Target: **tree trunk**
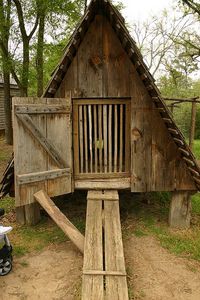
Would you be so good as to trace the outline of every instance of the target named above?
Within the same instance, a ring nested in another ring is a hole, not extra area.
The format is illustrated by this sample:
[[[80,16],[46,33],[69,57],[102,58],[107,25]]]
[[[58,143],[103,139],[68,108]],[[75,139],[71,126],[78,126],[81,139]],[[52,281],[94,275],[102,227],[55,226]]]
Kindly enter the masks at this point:
[[[191,117],[190,135],[189,140],[189,144],[191,151],[193,148],[193,147],[195,136],[196,119],[197,109],[197,105],[194,101],[192,104]]]
[[[10,29],[10,16],[11,2],[12,1],[8,0],[5,3],[1,0],[0,3],[0,41],[2,56],[3,79],[4,83],[4,101],[5,123],[5,133],[6,143],[11,144],[13,143],[12,126],[11,106],[10,85],[10,69],[9,67],[10,65],[8,48]]]
[[[39,26],[38,35],[37,52],[36,61],[37,79],[37,96],[40,97],[42,96],[43,92],[43,80],[44,82],[43,76],[44,58],[43,59],[44,45],[44,38],[45,20],[45,14],[43,11],[41,14],[40,12]]]
[[[3,73],[4,81],[4,103],[5,121],[5,135],[6,143],[12,145],[13,143],[13,139],[12,122],[11,105],[10,86],[10,75],[8,70],[7,72],[5,66],[2,68],[4,69]]]
[[[29,40],[24,38],[23,39],[23,66],[22,73],[21,84],[22,86],[20,92],[22,97],[26,97],[28,94],[28,90],[29,72]]]

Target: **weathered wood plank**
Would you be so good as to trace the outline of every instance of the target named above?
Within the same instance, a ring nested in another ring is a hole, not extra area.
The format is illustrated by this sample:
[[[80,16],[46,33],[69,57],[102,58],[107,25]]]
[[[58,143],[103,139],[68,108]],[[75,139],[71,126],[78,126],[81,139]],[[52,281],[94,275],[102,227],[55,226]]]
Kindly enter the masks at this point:
[[[189,193],[186,191],[175,191],[177,192],[173,192],[172,195],[170,206],[169,217],[169,223],[170,227],[185,228],[189,228],[190,224],[191,216],[191,204],[190,193]]]
[[[83,275],[96,275],[111,276],[126,276],[128,275],[124,272],[110,271],[106,271],[90,270],[83,270]]]
[[[108,201],[104,201],[104,219],[105,241],[105,270],[109,272],[110,271],[126,273],[125,266],[122,238],[121,231],[120,217],[119,210],[119,203],[115,201],[114,202]],[[105,299],[111,299],[128,300],[128,289],[127,284],[126,277],[116,276],[106,276],[106,294]]]
[[[121,173],[117,172],[115,173],[87,173],[75,175],[75,179],[83,179],[81,180],[86,179],[86,180],[93,179],[97,179],[95,180],[102,179],[109,179],[116,178],[120,179],[128,177],[130,177],[130,173],[128,172],[123,172]]]
[[[102,192],[102,191],[89,190],[87,196],[87,200],[119,200],[119,195],[117,191],[115,189],[114,191],[110,190],[106,190]]]
[[[114,128],[114,172],[117,172],[118,160],[118,116],[117,105],[114,105],[114,125],[115,123]]]
[[[59,105],[52,105],[44,106],[36,105],[22,106],[17,105],[16,107],[15,105],[15,113],[20,114],[57,114],[66,114],[70,113],[70,108],[65,106]]]
[[[79,145],[80,147],[79,140],[79,134],[78,117],[78,105],[73,105],[73,136],[74,154],[74,174],[79,174],[80,170],[79,169]],[[84,125],[84,120],[83,122],[83,127]],[[83,142],[84,144],[84,141]]]
[[[80,153],[80,172],[83,173],[84,160],[84,156],[82,155],[84,155],[83,142],[84,141],[83,136],[83,108],[81,104],[79,107],[79,137]]]
[[[34,98],[13,98],[13,105],[14,135],[15,168],[15,175],[16,207],[24,206],[24,215],[27,222],[31,221],[37,218],[38,214],[38,205],[31,205],[30,208],[27,206],[35,202],[34,195],[38,190],[46,190],[50,196],[55,196],[72,192],[71,172],[64,175],[66,170],[58,170],[57,162],[54,161],[47,153],[46,149],[42,146],[24,126],[16,116],[14,108],[20,106],[27,107],[31,106],[46,107],[51,106],[52,99]],[[32,123],[38,128],[41,134],[55,149],[59,149],[59,153],[63,155],[63,160],[66,164],[67,169],[71,169],[72,157],[70,142],[71,144],[71,136],[70,113],[66,114],[38,114],[34,113],[31,118]],[[66,107],[66,111],[70,111],[70,106],[71,100],[70,95],[65,94],[67,98],[63,99],[53,99],[53,102],[56,107]],[[27,184],[21,184],[24,180],[28,180]],[[57,126],[59,129],[60,134],[58,135]],[[28,176],[32,174],[33,175],[32,179]],[[63,140],[63,135],[67,138]],[[19,177],[21,181],[17,182]],[[24,117],[22,113],[20,117]],[[38,178],[38,173],[40,174]]]
[[[131,156],[131,136],[130,132],[131,126],[131,108],[130,101],[126,103],[125,111],[126,111],[124,123],[125,123],[125,172],[130,172],[131,164],[130,166]]]
[[[71,175],[71,169],[69,168],[65,169],[61,169],[51,170],[40,172],[31,173],[27,174],[20,175],[16,175],[17,177],[17,183],[20,185],[32,183],[48,180],[54,179],[56,178],[65,177]]]
[[[97,107],[98,106],[94,105],[94,111],[93,109],[94,113],[94,147],[95,155],[94,153],[95,157],[95,173],[97,173],[98,169],[98,161],[97,146]]]
[[[84,254],[84,258],[83,269],[85,273],[88,270],[92,270],[103,271],[103,251],[102,228],[102,200],[97,201],[87,200],[87,205],[86,226],[85,241]],[[82,286],[82,300],[94,299],[100,300],[104,300],[104,292],[103,275],[96,276],[92,275],[83,275]]]
[[[88,133],[87,128],[88,124],[87,113],[87,106],[85,105],[83,106],[84,112],[84,145],[85,161],[85,172],[88,173]]]
[[[123,105],[120,105],[120,140],[119,155],[119,172],[122,172],[123,170],[123,126],[124,128],[123,123]]]
[[[112,105],[109,105],[109,119],[108,136],[109,152],[109,172],[112,172]]]
[[[42,133],[39,129],[34,123],[31,118],[27,115],[18,115],[17,113],[17,117],[25,127],[25,128],[29,130],[29,131],[38,142],[46,151],[56,163],[58,167],[63,168],[67,167],[65,162],[60,155],[57,150],[48,140]]]
[[[92,112],[91,105],[88,105],[88,115],[89,131],[89,142],[90,158],[90,171],[92,174],[93,170],[93,148],[92,150],[93,145],[92,132],[93,132],[92,121]]]
[[[119,190],[126,189],[130,189],[131,185],[130,181],[130,177],[126,178],[116,179],[95,179],[85,180],[87,179],[81,180],[75,180],[75,189],[81,189],[86,190],[91,189],[95,190],[110,189]]]
[[[101,174],[103,170],[103,163],[102,156],[103,150],[102,152],[103,146],[103,141],[102,136],[103,138],[102,131],[102,105],[98,105],[98,138],[99,144],[98,142],[99,146],[98,148],[99,152],[99,170]]]
[[[57,151],[62,158],[67,168],[71,169],[71,172],[65,177],[56,178],[52,180],[47,181],[47,192],[49,196],[56,196],[71,193],[73,190],[72,181],[73,161],[72,156],[73,158],[72,149],[72,124],[71,111],[72,107],[71,102],[71,97],[70,93],[66,93],[64,101],[69,113],[64,115],[56,114],[53,115],[49,114],[46,115],[46,136],[48,140],[53,146]],[[57,168],[56,162],[48,155],[48,170],[53,170]],[[60,103],[60,99],[53,99],[55,105]],[[47,99],[47,107],[51,102],[53,100]],[[57,133],[59,129],[59,134]]]
[[[108,148],[108,125],[107,118],[108,116],[107,105],[103,105],[103,133],[104,149],[104,172],[107,173],[108,169],[108,150],[107,152]]]
[[[26,185],[22,186],[18,186],[16,175],[38,172],[47,170],[47,159],[46,152],[43,147],[40,147],[39,143],[35,142],[33,138],[18,119],[16,116],[14,109],[14,106],[19,105],[33,105],[36,103],[39,105],[46,105],[46,99],[38,98],[13,98],[12,105],[13,103],[13,124],[14,150],[15,172],[15,206],[20,208],[16,210],[21,216],[24,215],[24,222],[35,224],[39,221],[38,205],[30,205],[35,201],[33,195],[39,189],[46,189],[46,182],[37,182],[37,184],[31,184],[27,187]],[[46,133],[46,116],[36,115],[34,117],[34,122],[35,126],[39,127],[42,134],[45,135]],[[20,219],[20,215],[19,218],[16,219]]]
[[[84,237],[77,229],[67,218],[58,208],[50,198],[45,191],[42,190],[34,194],[35,199],[36,199],[49,215],[55,222],[64,232],[75,245],[83,254],[84,250]]]

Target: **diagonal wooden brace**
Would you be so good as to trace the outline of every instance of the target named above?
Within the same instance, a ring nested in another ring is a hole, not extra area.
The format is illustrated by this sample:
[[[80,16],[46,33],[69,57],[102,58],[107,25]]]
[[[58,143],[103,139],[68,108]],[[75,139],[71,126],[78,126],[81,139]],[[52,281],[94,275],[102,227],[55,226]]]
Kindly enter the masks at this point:
[[[81,252],[82,254],[84,251],[84,237],[79,231],[68,219],[59,209],[50,198],[45,191],[41,190],[40,191],[34,194],[35,199],[36,199],[49,215],[75,245]]]

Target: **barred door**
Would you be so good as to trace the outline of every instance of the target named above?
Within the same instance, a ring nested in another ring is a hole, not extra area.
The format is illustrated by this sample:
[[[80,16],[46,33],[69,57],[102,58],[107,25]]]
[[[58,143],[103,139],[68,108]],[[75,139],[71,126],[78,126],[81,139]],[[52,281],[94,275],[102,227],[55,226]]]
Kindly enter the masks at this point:
[[[85,100],[73,100],[73,120],[74,142],[74,171],[76,178],[92,178],[119,177],[129,175],[130,171],[130,100],[125,99],[115,100],[114,99],[110,100],[89,100],[83,99]]]

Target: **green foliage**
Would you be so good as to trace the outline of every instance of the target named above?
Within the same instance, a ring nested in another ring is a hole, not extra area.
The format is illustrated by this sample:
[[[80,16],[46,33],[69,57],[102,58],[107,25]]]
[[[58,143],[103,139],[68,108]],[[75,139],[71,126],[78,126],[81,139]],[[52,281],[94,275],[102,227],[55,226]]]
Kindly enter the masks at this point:
[[[196,158],[196,159],[200,160],[200,140],[196,140],[194,141],[193,150],[194,154]]]
[[[185,13],[190,13],[192,11],[193,13],[197,13],[200,18],[200,4],[198,0],[197,1],[193,0],[180,0],[179,2],[183,4],[185,9]]]
[[[4,209],[6,213],[8,213],[12,211],[12,209],[13,211],[15,206],[15,202],[14,198],[6,197],[4,197],[4,198],[0,200],[0,207]]]
[[[172,70],[168,76],[162,76],[158,81],[158,85],[160,89],[161,93],[164,97],[181,98],[189,98],[197,96],[200,96],[200,80],[194,80],[186,76],[182,73],[174,69]],[[190,103],[183,103],[181,104],[177,104],[174,109],[174,113],[173,115],[176,122],[179,127],[186,138],[189,138],[191,118],[191,114],[192,104]],[[198,140],[200,137],[200,106],[198,103],[197,106],[196,128],[195,137]],[[166,103],[169,104],[169,102]]]
[[[200,194],[198,193],[194,195],[193,194],[192,201],[192,209],[193,213],[199,216],[200,216]]]

